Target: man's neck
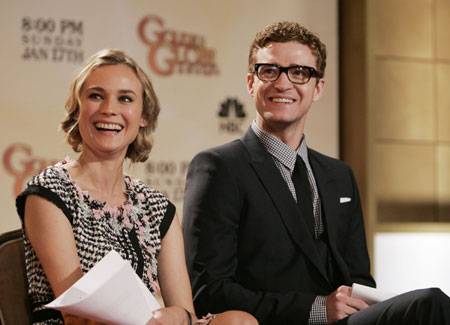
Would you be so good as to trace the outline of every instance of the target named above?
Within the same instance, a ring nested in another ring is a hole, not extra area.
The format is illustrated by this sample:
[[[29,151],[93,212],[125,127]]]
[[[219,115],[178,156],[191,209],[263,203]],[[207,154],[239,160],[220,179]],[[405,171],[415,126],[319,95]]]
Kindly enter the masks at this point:
[[[260,129],[270,134],[283,142],[291,148],[296,151],[299,146],[303,135],[303,128],[304,130],[303,124],[297,125],[290,125],[286,126],[285,124],[281,125],[269,125],[266,123],[260,123],[259,124],[257,120],[256,123]]]

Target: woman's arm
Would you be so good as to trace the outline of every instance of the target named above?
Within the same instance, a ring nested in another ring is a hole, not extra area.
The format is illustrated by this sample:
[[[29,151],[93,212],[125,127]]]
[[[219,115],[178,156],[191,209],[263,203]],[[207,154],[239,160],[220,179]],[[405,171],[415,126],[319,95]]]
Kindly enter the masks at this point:
[[[83,275],[77,253],[76,245],[71,225],[68,219],[60,209],[47,200],[39,196],[33,195],[29,195],[26,200],[24,219],[25,231],[42,266],[49,282],[56,297],[60,295],[74,283]],[[65,324],[82,325],[88,325],[101,324],[76,316],[63,313]]]
[[[29,195],[26,200],[24,220],[25,226],[25,231],[44,270],[48,280],[56,297],[62,293],[81,277],[82,273],[79,260],[77,253],[75,240],[70,222],[60,209],[44,198],[34,195]]]
[[[177,213],[176,213],[168,230],[162,241],[161,248],[158,258],[158,278],[160,285],[164,302],[166,307],[155,312],[154,317],[148,324],[189,324],[189,321],[186,310],[192,315],[193,322],[196,320],[192,300],[191,288],[185,261],[184,247],[180,224]]]

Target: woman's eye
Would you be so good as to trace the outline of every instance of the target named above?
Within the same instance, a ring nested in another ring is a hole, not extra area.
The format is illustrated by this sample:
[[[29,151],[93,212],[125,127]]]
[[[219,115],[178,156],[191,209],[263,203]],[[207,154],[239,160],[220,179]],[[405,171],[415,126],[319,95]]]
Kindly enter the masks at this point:
[[[133,101],[131,97],[127,96],[121,96],[120,98],[119,96],[119,101],[124,102],[131,102]]]
[[[88,95],[88,98],[98,100],[102,99],[102,96],[100,94],[96,93],[92,93]]]

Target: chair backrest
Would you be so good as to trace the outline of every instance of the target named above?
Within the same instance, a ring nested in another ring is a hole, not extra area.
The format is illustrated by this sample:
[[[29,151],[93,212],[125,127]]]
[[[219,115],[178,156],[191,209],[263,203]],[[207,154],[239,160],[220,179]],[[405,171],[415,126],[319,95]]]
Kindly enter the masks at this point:
[[[31,324],[31,310],[27,293],[27,284],[25,268],[24,253],[24,246],[22,236],[22,231],[18,229],[0,235],[0,324],[5,325],[27,325]]]

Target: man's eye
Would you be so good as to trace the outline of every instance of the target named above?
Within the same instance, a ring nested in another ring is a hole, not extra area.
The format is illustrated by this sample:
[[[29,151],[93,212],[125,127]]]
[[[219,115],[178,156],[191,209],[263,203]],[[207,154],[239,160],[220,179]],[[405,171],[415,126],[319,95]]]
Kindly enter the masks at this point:
[[[261,69],[261,73],[265,75],[275,75],[277,74],[277,70],[276,68],[266,67],[268,68]]]
[[[304,78],[308,77],[308,71],[304,69],[298,68],[296,69],[295,69],[291,72],[293,76],[300,78]]]

